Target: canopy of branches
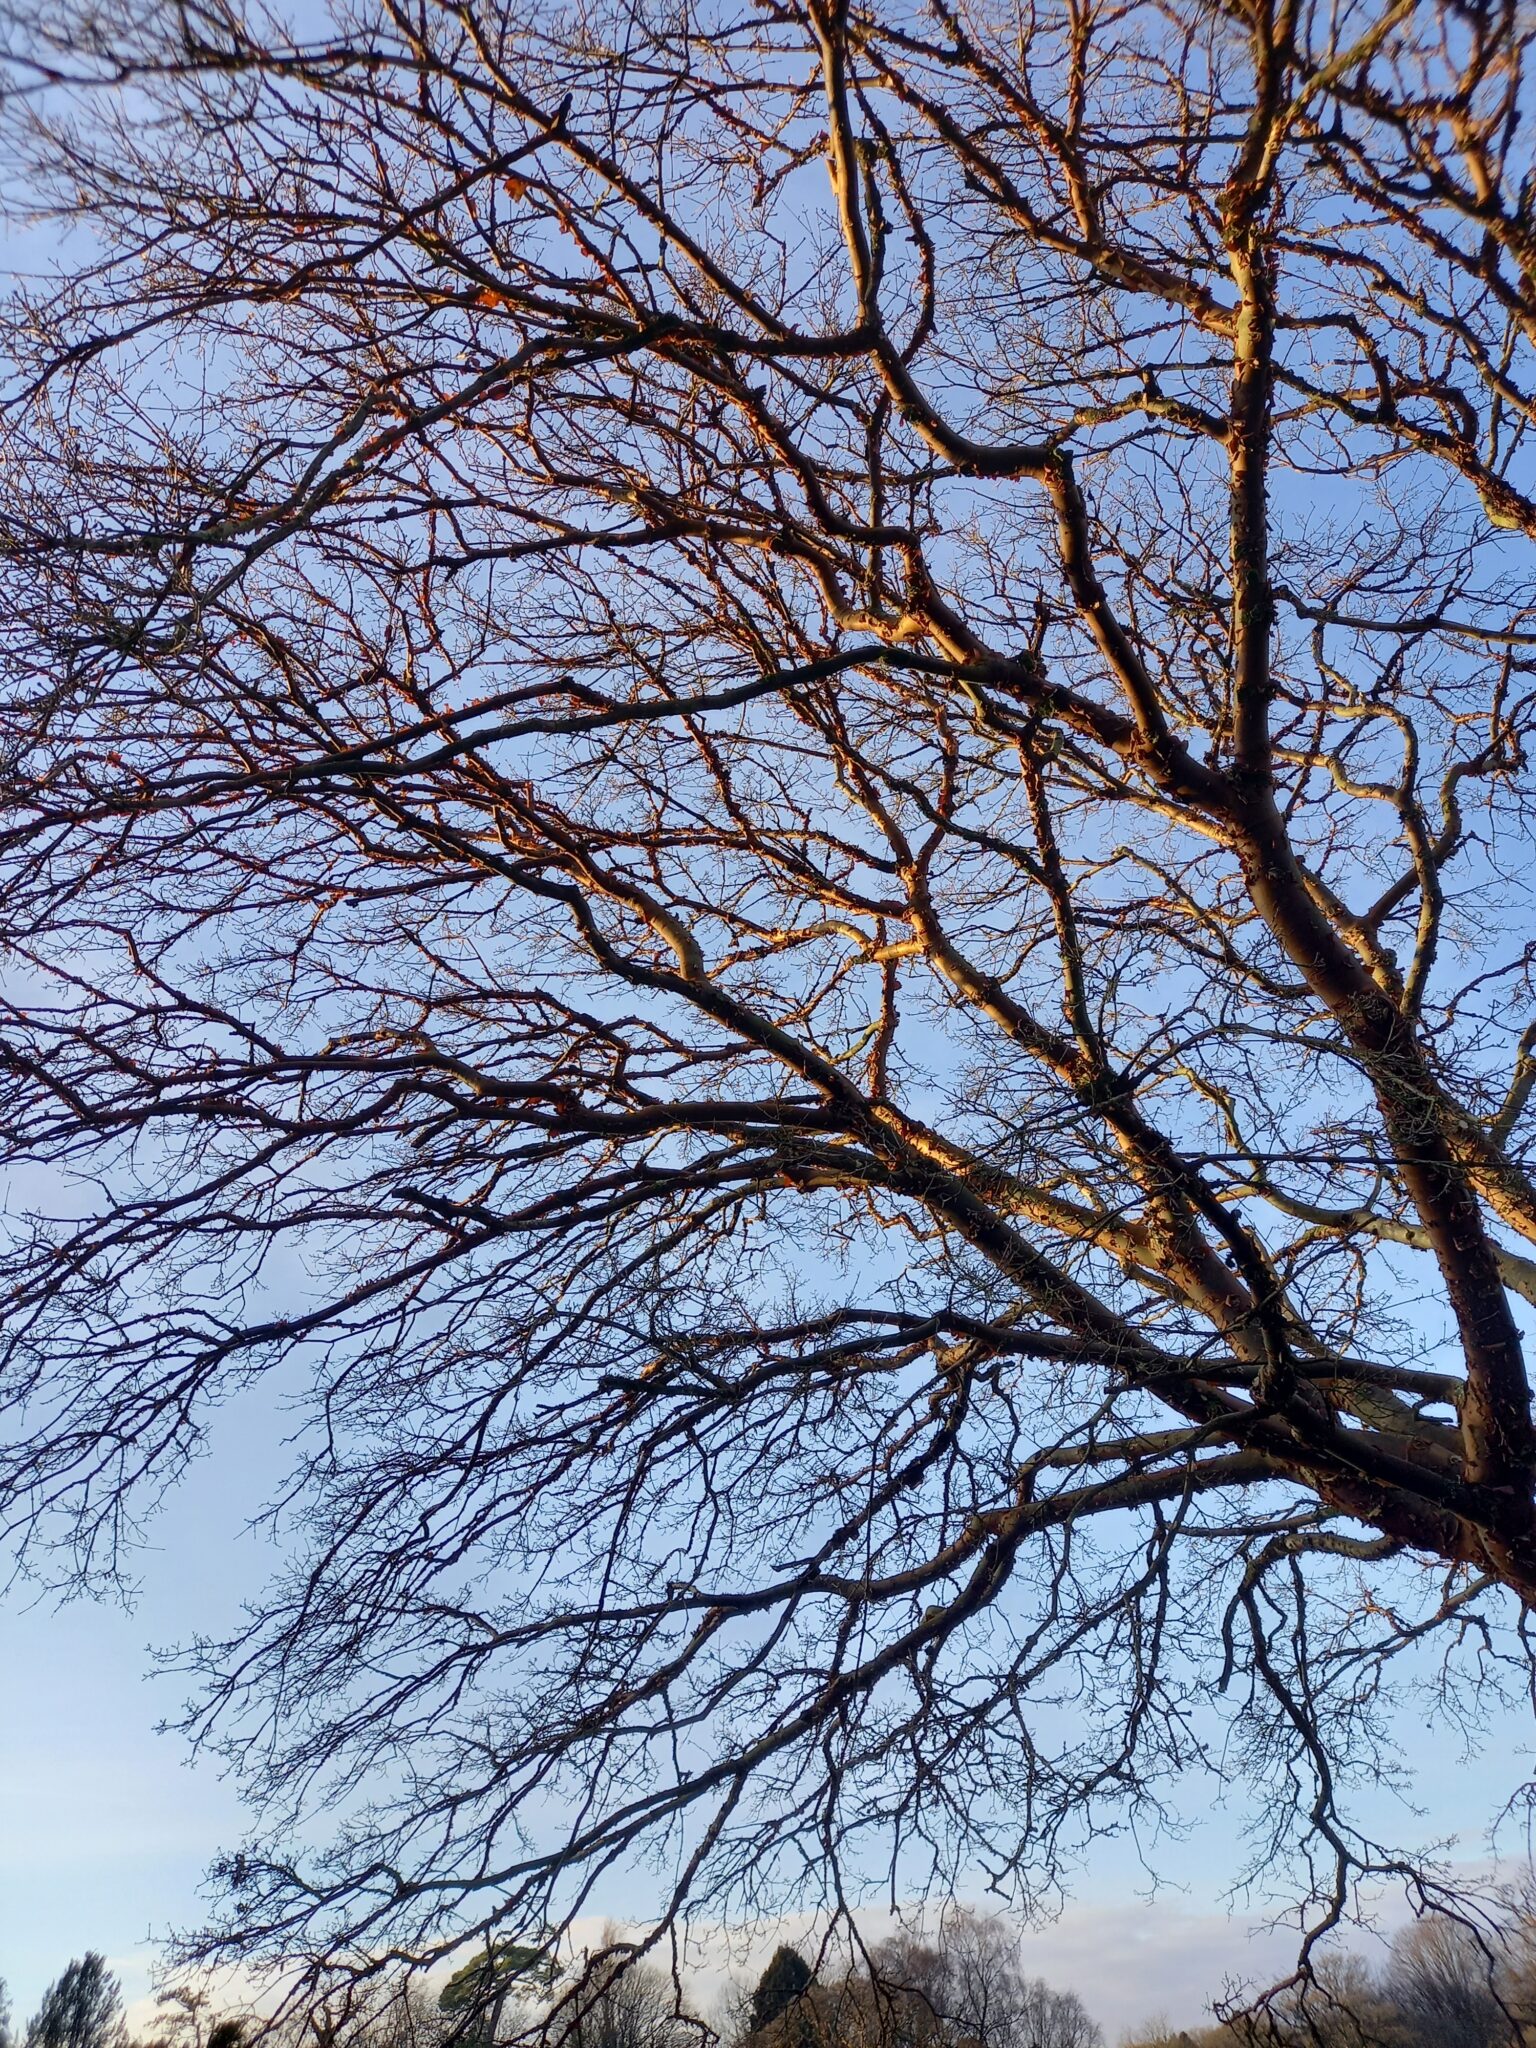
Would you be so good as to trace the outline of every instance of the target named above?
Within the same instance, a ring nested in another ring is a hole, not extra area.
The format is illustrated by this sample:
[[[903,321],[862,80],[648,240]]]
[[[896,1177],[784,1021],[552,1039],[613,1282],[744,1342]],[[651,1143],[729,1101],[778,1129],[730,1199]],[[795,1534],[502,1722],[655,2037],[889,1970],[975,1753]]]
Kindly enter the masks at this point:
[[[314,1978],[567,1922],[607,1872],[655,1859],[662,1917],[971,1877],[1037,1903],[1096,1829],[1169,1820],[1168,1789],[1216,1766],[1256,1788],[1255,1870],[1328,1923],[1361,1877],[1431,1880],[1365,1826],[1353,1795],[1394,1772],[1389,1679],[1429,1668],[1461,1725],[1530,1681],[1524,1615],[1536,1592],[1536,1448],[1520,1323],[1536,1293],[1530,860],[1536,295],[1528,12],[1497,0],[1041,0],[339,1],[282,19],[259,0],[7,0],[6,175],[39,262],[7,300],[0,526],[0,1129],[11,1195],[0,1345],[0,1512],[32,1569],[105,1573],[225,1401],[271,1372],[308,1387],[278,1521],[292,1561],[234,1638],[197,1647],[194,1732],[229,1751],[261,1814],[200,1953],[305,1959]]]

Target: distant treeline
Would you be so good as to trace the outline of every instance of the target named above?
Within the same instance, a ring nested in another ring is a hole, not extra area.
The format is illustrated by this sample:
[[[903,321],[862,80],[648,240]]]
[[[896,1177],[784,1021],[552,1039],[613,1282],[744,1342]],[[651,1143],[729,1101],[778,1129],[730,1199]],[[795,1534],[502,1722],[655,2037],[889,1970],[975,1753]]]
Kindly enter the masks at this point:
[[[316,2004],[273,2018],[222,2009],[208,1992],[178,1985],[161,1993],[148,2035],[131,2038],[117,1981],[94,1951],[69,1964],[23,2029],[13,2032],[4,1986],[0,1981],[0,2048],[512,2048],[538,2040],[543,2048],[956,2048],[1103,2048],[1103,2034],[1078,1997],[1025,1974],[1015,1940],[996,1919],[956,1909],[932,1940],[901,1932],[841,1957],[780,1946],[756,1981],[734,1985],[710,2016],[692,2009],[682,1980],[615,1937],[577,1964],[560,1965],[541,1947],[503,1941],[477,1955],[435,1991],[411,1975],[364,1979]],[[1269,2004],[1212,2026],[1181,2030],[1155,2019],[1123,2036],[1119,2048],[1536,2048],[1536,1914],[1527,1907],[1486,1926],[1436,1914],[1416,1921],[1396,1938],[1378,1967],[1355,1955],[1331,1955]]]
[[[497,2048],[538,2035],[552,2048],[824,2048],[1102,2048],[1102,2032],[1077,1998],[1023,1972],[1016,1942],[999,1921],[952,1909],[934,1941],[898,1933],[849,1958],[808,1960],[796,1948],[780,1946],[755,1982],[732,1986],[719,2011],[705,2017],[691,2007],[684,1985],[615,1936],[578,1964],[558,1965],[545,1948],[504,1941],[467,1962],[435,1993],[418,1978],[370,1979],[276,2022],[251,2013],[224,2012],[203,1992],[181,1987],[161,1993],[156,2026],[144,2041],[130,2040],[118,1986],[98,1954],[70,1964],[16,2042],[0,2018],[0,2048],[242,2048],[334,2048]]]
[[[1536,2041],[1536,1916],[1529,1901],[1484,1925],[1442,1915],[1426,1915],[1399,1932],[1379,1966],[1351,1953],[1319,1959],[1312,1972],[1267,2007],[1212,2027],[1181,2031],[1156,2022],[1126,2038],[1121,2048],[1532,2048]]]

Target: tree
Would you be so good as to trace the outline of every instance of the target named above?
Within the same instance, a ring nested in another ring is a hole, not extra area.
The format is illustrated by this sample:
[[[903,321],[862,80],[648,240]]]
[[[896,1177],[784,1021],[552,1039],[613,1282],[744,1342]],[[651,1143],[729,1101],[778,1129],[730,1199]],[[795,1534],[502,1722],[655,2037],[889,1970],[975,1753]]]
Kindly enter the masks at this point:
[[[684,2008],[677,1985],[660,1969],[624,1953],[611,1935],[593,1967],[578,1974],[570,1995],[556,2011],[546,2036],[560,2048],[687,2048],[710,2038],[701,2023]]]
[[[1522,2048],[1526,2040],[1530,1949],[1529,1898],[1505,1897],[1502,1911],[1482,1925],[1435,1914],[1413,1922],[1394,1938],[1384,1967],[1374,1968],[1360,1955],[1334,1952],[1318,1956],[1293,1983],[1258,2009],[1241,2010],[1214,2029],[1178,2036],[1165,2021],[1151,2023],[1122,2048],[1308,2048]]]
[[[157,1994],[155,2003],[163,2018],[146,2048],[240,2048],[250,2025],[246,2017],[221,2012],[209,1990],[194,1983],[169,1984]]]
[[[192,1731],[228,1754],[264,1819],[220,1867],[227,1905],[191,1955],[298,1958],[313,1985],[571,1919],[601,1871],[667,1869],[659,1915],[851,1899],[878,1868],[1050,1897],[1074,1842],[1146,1821],[1210,1759],[1249,1776],[1256,1868],[1331,1926],[1363,1879],[1435,1880],[1366,1824],[1355,1794],[1393,1775],[1392,1681],[1434,1673],[1462,1727],[1528,1671],[1536,1450],[1519,1318],[1536,1298],[1530,870],[1536,300],[1527,25],[1513,5],[1038,1],[752,0],[744,7],[354,0],[277,15],[230,0],[8,0],[7,186],[51,265],[8,302],[0,607],[0,1131],[17,1202],[2,1289],[3,1519],[33,1568],[92,1582],[195,1451],[219,1402],[282,1367],[311,1375],[310,1427],[277,1510],[292,1562],[238,1633],[195,1649]],[[345,1808],[329,1849],[295,1823]]]
[[[815,1973],[799,1951],[788,1945],[780,1944],[765,1967],[752,1993],[748,2016],[750,2034],[758,2034],[769,2028],[809,1992],[815,1982]]]
[[[62,1975],[46,1989],[38,2010],[28,2022],[25,2048],[129,2048],[118,1980],[108,1970],[101,1954],[89,1951],[80,1959],[70,1961]]]
[[[0,1977],[0,2048],[11,2048],[11,2010],[7,1987],[4,1979]]]
[[[1501,1946],[1465,1922],[1439,1915],[1414,1922],[1394,1940],[1382,1987],[1387,2002],[1400,2014],[1411,2039],[1443,2048],[1519,2048],[1519,2036],[1501,1996],[1498,1980]]]
[[[345,1985],[317,2004],[291,2003],[278,2025],[263,2030],[263,2040],[272,2039],[283,2048],[444,2048],[447,2042],[462,2042],[470,2032],[462,2006],[456,2007],[452,2016],[443,2014],[440,2002],[417,1977],[408,1971]]]
[[[815,2048],[1101,2048],[1102,2034],[1076,1995],[1058,1992],[1022,1971],[1016,1934],[999,1918],[951,1905],[933,1940],[903,1930],[874,1943],[838,1974],[818,1976],[797,1950],[782,1946],[773,1957],[734,2032],[738,2047],[789,2048],[789,2044],[810,2043]]]
[[[876,1945],[869,1955],[867,1981],[877,2011],[871,2038],[887,2045],[933,2043],[935,2048],[1101,2048],[1102,2033],[1075,1994],[1059,1992],[1022,1970],[1016,1939],[997,1918],[961,1909],[951,1909],[934,1944],[899,1935]]]
[[[503,1939],[488,1943],[486,1950],[459,1967],[450,1977],[438,1997],[438,2010],[450,2023],[449,2039],[491,2048],[502,2039],[501,2024],[507,2001],[536,1984],[548,1984],[553,1974],[551,1960],[544,1948]]]
[[[1265,2016],[1262,2027],[1234,2027],[1227,2032],[1238,2043],[1251,2042],[1253,2048],[1303,2048],[1412,2048],[1429,2048],[1439,2037],[1422,2035],[1414,2023],[1396,2004],[1389,1984],[1359,1956],[1328,1956]],[[1508,2048],[1507,2041],[1500,2040],[1496,2048]]]

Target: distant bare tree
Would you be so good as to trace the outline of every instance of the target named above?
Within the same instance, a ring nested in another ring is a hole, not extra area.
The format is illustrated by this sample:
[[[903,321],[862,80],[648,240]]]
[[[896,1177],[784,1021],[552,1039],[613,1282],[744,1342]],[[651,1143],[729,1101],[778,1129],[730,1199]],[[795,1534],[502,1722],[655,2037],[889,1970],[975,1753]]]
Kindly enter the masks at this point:
[[[477,2037],[462,2021],[467,2008],[463,2003],[444,2014],[437,1996],[411,1972],[376,1968],[332,1987],[324,1999],[291,2004],[246,2029],[250,2048],[460,2048]]]
[[[1222,2031],[1218,2038],[1232,2041],[1233,2048],[1432,2048],[1412,2019],[1399,2008],[1382,1974],[1359,1956],[1349,1954],[1322,1959],[1311,1981],[1301,1986],[1273,2012]],[[1502,2038],[1497,2048],[1508,2048]]]
[[[1130,0],[744,0],[307,0],[290,25],[257,0],[7,0],[6,184],[40,273],[9,298],[0,510],[0,1127],[11,1207],[0,1344],[0,1503],[28,1567],[89,1583],[194,1454],[219,1403],[277,1368],[310,1376],[295,1476],[274,1510],[292,1561],[232,1640],[200,1644],[194,1733],[227,1752],[264,1817],[220,1869],[228,1907],[192,1955],[296,1959],[317,1999],[350,1978],[568,1924],[615,1868],[665,1870],[658,1915],[850,1902],[876,1869],[1048,1899],[1085,1833],[1158,1819],[1212,1758],[1253,1791],[1255,1868],[1331,1927],[1361,1880],[1433,1883],[1354,1803],[1395,1771],[1390,1682],[1424,1658],[1461,1728],[1531,1681],[1536,1445],[1519,1321],[1536,1298],[1532,835],[1536,350],[1530,18],[1509,0]]]
[[[228,2011],[227,2004],[205,1985],[191,1981],[168,1984],[155,1995],[157,2018],[149,2040],[136,2043],[136,2048],[242,2048],[247,2035],[257,2030],[252,2016]]]
[[[1484,1926],[1442,1915],[1429,1915],[1399,1931],[1382,1968],[1351,1952],[1320,1957],[1306,1979],[1260,2010],[1236,2013],[1228,2023],[1181,2037],[1157,2022],[1123,2043],[1121,2048],[1179,2048],[1181,2039],[1191,2048],[1524,2048],[1528,2037],[1521,2017],[1528,2004],[1530,1930],[1523,1910],[1510,1911],[1508,1901],[1503,1915]]]
[[[1428,2048],[1520,2048],[1520,2040],[1500,1992],[1498,1974],[1502,1958],[1500,1947],[1465,1923],[1442,1916],[1432,1916],[1411,1925],[1394,1942],[1382,1987],[1386,1999],[1402,2018],[1410,2038]]]
[[[799,1957],[803,1977],[785,1969],[781,1960],[797,1952],[780,1948],[758,1988],[776,1995],[756,1999],[739,2041],[755,2048],[962,2048],[1101,2048],[1102,2033],[1075,1994],[1057,1991],[1023,1970],[1016,1932],[994,1916],[951,1906],[932,1938],[902,1931],[871,1944],[852,1967],[815,1978]]]
[[[951,1908],[932,1942],[897,1935],[878,1944],[870,1951],[866,1980],[877,2015],[890,2014],[890,2021],[874,2028],[874,2039],[889,2045],[932,2042],[947,2048],[1101,2048],[1101,2031],[1075,1994],[1057,1991],[1024,1971],[1015,1935],[997,1917]]]
[[[578,1988],[565,2006],[558,2010],[546,2037],[559,2048],[702,2048],[712,2038],[704,2026],[685,2009],[677,1984],[656,1965],[634,1960],[619,1952],[598,1957],[595,1969],[578,1975]]]

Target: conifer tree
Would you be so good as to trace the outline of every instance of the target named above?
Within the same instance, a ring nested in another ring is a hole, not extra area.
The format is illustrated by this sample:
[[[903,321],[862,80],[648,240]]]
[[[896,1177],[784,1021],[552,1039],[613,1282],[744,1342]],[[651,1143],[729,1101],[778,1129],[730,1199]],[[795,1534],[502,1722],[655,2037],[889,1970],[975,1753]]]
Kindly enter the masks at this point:
[[[751,2003],[751,2031],[756,2034],[767,2028],[808,1991],[814,1982],[814,1972],[798,1951],[787,1945],[781,1945],[775,1952],[755,1988]]]
[[[26,2048],[127,2048],[127,2037],[118,1979],[108,1971],[104,1957],[90,1950],[84,1957],[70,1962],[63,1973],[46,1991],[40,2006],[27,2025]]]

